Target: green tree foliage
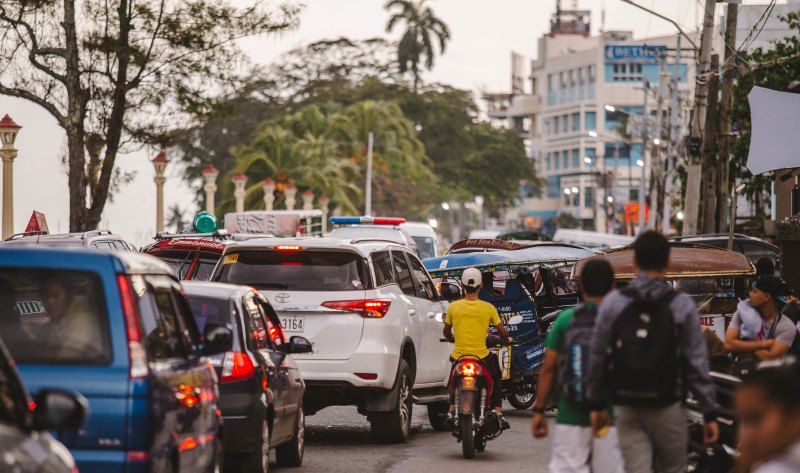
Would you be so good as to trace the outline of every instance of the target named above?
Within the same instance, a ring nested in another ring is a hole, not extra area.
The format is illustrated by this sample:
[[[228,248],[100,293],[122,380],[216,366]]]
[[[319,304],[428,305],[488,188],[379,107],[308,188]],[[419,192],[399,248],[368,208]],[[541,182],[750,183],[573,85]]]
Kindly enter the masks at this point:
[[[565,212],[558,215],[555,221],[557,228],[566,229],[576,229],[580,227],[580,222],[575,216],[570,213]]]
[[[157,0],[149,1],[53,0],[49,1],[3,0],[0,4],[0,94],[22,98],[45,108],[66,132],[71,231],[96,229],[112,189],[117,155],[124,150],[125,144],[148,142],[167,146],[170,134],[186,116],[183,111],[199,112],[204,109],[209,95],[234,90],[239,79],[231,64],[240,63],[241,55],[234,41],[247,36],[279,32],[296,26],[297,7],[276,5],[265,10],[258,2],[248,7],[235,6],[234,2],[222,0]]]
[[[392,183],[375,181],[373,201],[376,209],[401,215],[422,217],[424,204],[446,200],[471,201],[475,195],[484,195],[489,212],[508,205],[520,196],[520,180],[527,180],[529,193],[538,193],[542,185],[525,153],[520,136],[477,122],[478,110],[470,92],[439,84],[426,85],[415,92],[392,60],[393,44],[375,39],[359,42],[343,39],[320,42],[292,51],[261,75],[257,75],[242,92],[221,103],[196,127],[187,131],[179,147],[187,167],[186,179],[198,191],[198,201],[202,202],[203,196],[199,183],[200,169],[210,162],[224,173],[234,168],[234,158],[230,150],[254,140],[256,131],[263,121],[277,121],[312,105],[326,116],[349,109],[352,130],[359,130],[360,136],[349,141],[360,145],[347,156],[363,171],[368,127],[377,125],[375,112],[363,108],[379,103],[392,104],[406,119],[402,128],[391,124],[392,133],[416,138],[406,143],[422,142],[422,149],[410,149],[410,157],[422,153],[428,158],[412,161],[421,165],[428,173],[409,165],[401,154],[385,155],[376,129],[376,166],[381,167],[382,174],[377,179],[392,175]],[[229,183],[220,178],[221,202],[230,197]],[[353,182],[363,190],[363,180]]]
[[[311,190],[318,196],[325,195],[331,199],[331,205],[346,213],[357,214],[362,213],[368,137],[370,131],[374,133],[373,208],[380,214],[422,215],[422,208],[435,179],[429,168],[422,144],[417,139],[412,125],[396,104],[389,102],[363,101],[335,111],[323,112],[319,107],[311,105],[289,116],[263,123],[250,145],[233,149],[234,165],[222,183],[223,195],[230,196],[221,202],[220,213],[233,209],[231,178],[236,171],[243,171],[249,178],[245,197],[247,208],[259,208],[263,193],[261,183],[268,178],[275,180],[280,188],[291,183],[302,191]]]
[[[444,54],[447,43],[450,39],[450,32],[446,24],[436,16],[430,6],[426,5],[426,0],[389,0],[384,4],[387,10],[394,11],[387,22],[386,29],[387,33],[392,31],[397,24],[404,23],[406,29],[398,45],[397,54],[400,72],[411,71],[414,80],[413,85],[415,92],[420,84],[422,60],[424,56],[424,66],[429,70],[433,69],[436,53],[436,42],[438,41],[440,53]]]
[[[775,42],[770,50],[759,48],[744,56],[739,63],[754,65],[749,69],[743,66],[734,92],[733,121],[738,137],[732,148],[730,182],[727,188],[731,188],[737,180],[745,183],[744,196],[755,205],[758,221],[763,220],[767,215],[768,201],[774,176],[772,172],[753,176],[746,167],[751,137],[751,114],[747,96],[755,85],[775,90],[791,92],[800,92],[798,89],[788,90],[789,83],[800,78],[800,36],[800,13],[791,13],[786,17],[781,19],[794,31],[794,35]]]

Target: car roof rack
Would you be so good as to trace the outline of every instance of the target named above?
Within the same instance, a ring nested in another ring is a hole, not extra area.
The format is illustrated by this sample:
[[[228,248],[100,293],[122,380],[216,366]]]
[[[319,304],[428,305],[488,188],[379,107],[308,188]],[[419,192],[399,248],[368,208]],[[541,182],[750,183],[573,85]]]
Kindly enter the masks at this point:
[[[88,237],[104,235],[112,235],[113,233],[109,230],[89,230],[91,231],[86,231],[81,234],[81,239],[84,240],[88,238]]]
[[[387,238],[371,237],[364,237],[366,238],[350,239],[351,244],[363,243],[370,242],[386,242],[396,244],[396,245],[406,247],[401,243]]]
[[[48,231],[31,231],[29,232],[24,232],[13,234],[5,239],[4,241],[10,241],[23,238],[29,236],[36,236],[49,235]]]

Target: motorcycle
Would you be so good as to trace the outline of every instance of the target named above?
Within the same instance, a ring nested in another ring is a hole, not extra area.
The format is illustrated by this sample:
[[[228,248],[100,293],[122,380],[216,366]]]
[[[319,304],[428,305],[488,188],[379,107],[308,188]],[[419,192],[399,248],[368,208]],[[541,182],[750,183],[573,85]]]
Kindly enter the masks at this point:
[[[453,434],[462,445],[463,456],[467,459],[474,458],[476,452],[483,452],[488,441],[498,438],[502,433],[499,420],[491,404],[491,396],[494,389],[501,389],[501,386],[495,386],[488,366],[479,358],[472,356],[462,356],[454,363],[450,380],[450,388],[455,404],[455,420],[453,428]],[[487,347],[496,347],[499,341],[498,337],[490,335],[487,339]],[[519,321],[514,317],[508,322],[512,325],[521,321],[522,317],[518,315]]]

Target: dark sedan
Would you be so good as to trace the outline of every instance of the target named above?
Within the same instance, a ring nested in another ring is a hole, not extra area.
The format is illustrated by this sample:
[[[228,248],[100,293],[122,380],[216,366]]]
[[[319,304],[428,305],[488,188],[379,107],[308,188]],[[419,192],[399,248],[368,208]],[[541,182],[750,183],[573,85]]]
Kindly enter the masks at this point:
[[[227,326],[234,330],[233,345],[231,352],[211,357],[219,377],[220,405],[226,431],[224,442],[226,464],[242,471],[267,472],[269,465],[270,449],[275,448],[278,466],[300,467],[304,452],[304,416],[302,404],[305,385],[290,353],[306,353],[312,350],[310,342],[302,337],[292,337],[288,342],[285,338],[278,317],[265,298],[251,287],[191,281],[183,284],[198,326],[203,330],[209,325]]]

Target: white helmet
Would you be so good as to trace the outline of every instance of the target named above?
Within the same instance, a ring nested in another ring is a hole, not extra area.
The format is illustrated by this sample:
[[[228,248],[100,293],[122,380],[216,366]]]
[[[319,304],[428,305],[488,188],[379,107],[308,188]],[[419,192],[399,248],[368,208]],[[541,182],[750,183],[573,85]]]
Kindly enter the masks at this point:
[[[464,287],[471,288],[475,288],[479,287],[482,283],[482,277],[481,273],[478,269],[474,268],[467,268],[462,274],[461,279],[461,283]]]

